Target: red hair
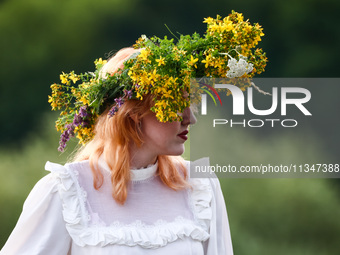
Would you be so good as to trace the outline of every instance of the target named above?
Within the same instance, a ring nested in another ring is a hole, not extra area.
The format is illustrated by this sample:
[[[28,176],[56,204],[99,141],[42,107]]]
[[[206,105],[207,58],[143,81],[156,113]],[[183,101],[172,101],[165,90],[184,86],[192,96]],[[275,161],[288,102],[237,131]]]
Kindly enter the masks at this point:
[[[108,116],[109,107],[104,113],[99,116],[95,126],[95,135],[93,139],[79,151],[75,157],[75,161],[85,160],[89,159],[94,179],[94,188],[99,189],[103,183],[103,175],[98,167],[98,161],[102,154],[111,171],[112,193],[113,198],[120,204],[124,204],[127,197],[128,184],[130,180],[130,156],[129,147],[132,142],[139,147],[143,144],[142,135],[139,125],[140,120],[148,113],[153,103],[151,96],[147,96],[142,100],[129,99],[119,109],[113,117]],[[191,186],[187,182],[187,172],[182,157],[178,156],[158,155],[158,173],[163,183],[172,189],[177,190]],[[112,74],[123,68],[124,62],[134,53],[139,50],[131,48],[125,48],[120,51],[104,65],[100,75],[104,75],[107,73]]]

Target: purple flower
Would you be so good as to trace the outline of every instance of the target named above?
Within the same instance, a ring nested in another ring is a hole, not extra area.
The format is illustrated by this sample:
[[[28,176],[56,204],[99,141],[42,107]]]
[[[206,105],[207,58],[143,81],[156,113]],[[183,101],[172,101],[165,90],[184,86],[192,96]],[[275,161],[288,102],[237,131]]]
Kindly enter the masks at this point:
[[[74,117],[73,124],[74,126],[78,126],[82,124],[83,120],[81,116],[77,114],[76,113]]]
[[[130,99],[132,98],[132,90],[124,90],[125,98],[126,96],[129,100]]]
[[[135,84],[135,88],[137,89],[141,86],[139,84]]]
[[[81,126],[84,127],[88,126],[89,124],[88,118],[90,114],[87,111],[87,106],[81,106],[79,110],[79,114],[75,114],[74,117],[73,122],[70,124],[65,125],[65,131],[61,134],[60,139],[58,151],[63,152],[66,146],[66,144],[70,139],[70,138],[75,136],[74,131],[75,127]]]
[[[123,105],[124,101],[121,97],[120,98],[116,98],[114,101],[116,102],[116,107],[117,105],[118,109]]]
[[[76,126],[80,126],[80,125],[84,127],[88,125],[88,123],[87,119],[89,115],[87,111],[87,107],[85,106],[81,106],[79,110],[79,114],[75,114],[74,116],[73,125]]]
[[[119,109],[115,106],[113,106],[110,110],[108,114],[110,116],[108,117],[113,117],[118,110]]]
[[[61,134],[60,139],[58,150],[58,151],[63,152],[66,146],[67,140],[68,142],[70,138],[74,136],[74,130],[75,126],[72,124],[68,124],[65,126],[66,130]]]
[[[113,117],[120,107],[123,105],[124,101],[121,97],[119,98],[114,99],[115,103],[113,107],[110,110],[108,114],[111,117]]]
[[[87,112],[87,107],[86,106],[82,106],[81,108],[80,106],[79,113],[79,117],[80,115],[83,119],[84,118],[88,117],[89,114]]]

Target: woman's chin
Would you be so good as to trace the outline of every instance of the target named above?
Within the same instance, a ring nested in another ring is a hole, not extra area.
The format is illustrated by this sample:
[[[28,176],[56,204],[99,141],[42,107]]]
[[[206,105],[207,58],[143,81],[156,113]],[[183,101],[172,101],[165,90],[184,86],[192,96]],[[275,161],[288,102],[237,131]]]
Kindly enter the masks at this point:
[[[177,148],[174,148],[170,151],[169,152],[167,155],[178,156],[182,155],[184,153],[185,149],[184,144],[181,146],[177,146]]]

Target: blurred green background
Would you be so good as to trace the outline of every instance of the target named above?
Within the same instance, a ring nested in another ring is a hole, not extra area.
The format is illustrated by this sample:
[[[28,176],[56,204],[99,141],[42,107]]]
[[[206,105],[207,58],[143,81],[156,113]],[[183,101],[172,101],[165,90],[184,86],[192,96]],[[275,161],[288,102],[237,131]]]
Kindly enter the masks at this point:
[[[5,243],[19,216],[23,202],[34,185],[45,174],[44,165],[47,160],[64,163],[72,150],[72,145],[63,155],[57,152],[59,134],[53,130],[56,113],[51,113],[47,100],[51,84],[58,81],[61,71],[68,72],[72,70],[82,72],[94,69],[93,60],[100,57],[105,58],[121,48],[132,45],[141,34],[172,37],[163,24],[168,25],[172,31],[187,34],[195,32],[204,33],[206,26],[202,22],[204,17],[229,14],[233,10],[240,12],[252,22],[258,22],[263,26],[265,35],[260,45],[267,53],[269,61],[266,71],[261,77],[339,77],[338,67],[340,38],[339,21],[340,2],[336,0],[300,0],[270,1],[266,0],[250,1],[223,0],[201,1],[110,0],[1,0],[0,5],[0,103],[1,129],[0,138],[0,248]],[[220,179],[227,204],[235,254],[292,254],[338,254],[340,229],[340,184],[339,180],[321,179]],[[251,153],[257,145],[262,144],[259,150],[270,147],[270,141],[259,140],[255,135],[243,141],[250,143],[241,150],[244,155]],[[280,153],[275,154],[278,159],[290,153],[295,144],[297,149],[303,147],[295,136],[277,138],[291,145],[280,149]],[[329,134],[328,139],[339,142],[339,133]],[[320,132],[318,125],[313,125],[310,132]],[[313,152],[317,155],[324,153],[321,148]],[[337,108],[339,100],[329,100]],[[339,118],[338,116],[325,116],[325,120],[330,117]],[[238,139],[234,138],[236,148]]]

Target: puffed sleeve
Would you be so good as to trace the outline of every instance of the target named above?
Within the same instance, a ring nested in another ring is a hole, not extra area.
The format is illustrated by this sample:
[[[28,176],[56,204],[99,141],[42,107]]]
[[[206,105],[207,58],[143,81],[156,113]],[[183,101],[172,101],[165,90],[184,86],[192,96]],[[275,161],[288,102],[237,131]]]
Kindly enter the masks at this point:
[[[210,238],[204,243],[205,255],[233,255],[233,251],[230,230],[228,218],[225,203],[224,198],[218,178],[212,178],[210,179],[213,192],[213,197],[211,202],[212,214],[212,218],[210,224]]]
[[[67,255],[71,244],[71,239],[66,229],[62,214],[62,205],[57,190],[58,181],[52,173],[50,173],[39,181],[35,186],[24,203],[23,210],[18,221],[16,226],[10,236],[5,245],[0,252],[0,255]]]

